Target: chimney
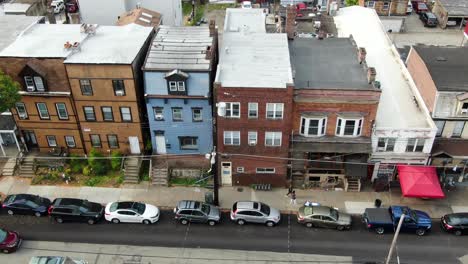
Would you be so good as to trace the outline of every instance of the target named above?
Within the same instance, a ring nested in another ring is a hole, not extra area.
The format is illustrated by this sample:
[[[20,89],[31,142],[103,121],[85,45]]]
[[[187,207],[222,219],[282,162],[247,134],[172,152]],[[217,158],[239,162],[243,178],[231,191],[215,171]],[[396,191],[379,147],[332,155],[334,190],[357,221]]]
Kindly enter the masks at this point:
[[[366,61],[366,55],[367,53],[365,48],[363,47],[359,47],[358,50],[358,60],[360,64],[361,64]]]
[[[286,12],[286,16],[285,29],[288,39],[292,40],[295,36],[295,26],[296,14],[296,10],[295,5],[289,5],[287,8]]]
[[[215,20],[210,20],[209,23],[209,33],[210,37],[214,37],[216,33],[216,27]]]
[[[376,71],[374,67],[369,67],[367,70],[367,75],[368,83],[370,84],[375,81],[376,77]]]

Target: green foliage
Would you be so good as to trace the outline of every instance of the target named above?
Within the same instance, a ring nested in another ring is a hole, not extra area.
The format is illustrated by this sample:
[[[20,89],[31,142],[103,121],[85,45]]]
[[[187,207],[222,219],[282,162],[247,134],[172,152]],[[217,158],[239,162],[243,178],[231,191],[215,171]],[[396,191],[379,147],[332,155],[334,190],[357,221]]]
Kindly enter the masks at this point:
[[[149,163],[151,163],[147,160],[144,160],[142,163],[139,175],[140,181],[149,181]]]
[[[236,6],[236,4],[234,3],[229,3],[225,4],[208,4],[207,7],[207,11],[209,12],[215,10],[224,10],[228,8],[235,8]]]
[[[115,170],[119,170],[121,166],[122,159],[122,155],[119,151],[115,150],[111,152],[111,156],[112,158],[110,162],[111,168],[111,169],[115,171]]]
[[[93,177],[92,177],[86,180],[85,183],[86,186],[90,186],[92,187],[98,185],[102,183],[103,177],[99,176],[95,176]]]
[[[358,5],[358,0],[345,0],[346,6],[351,6]]]
[[[145,150],[148,151],[150,151],[152,148],[152,144],[151,140],[146,140],[145,146]]]
[[[119,185],[123,183],[124,181],[124,175],[122,174],[118,176],[117,181],[117,182]]]
[[[70,166],[71,172],[76,173],[81,173],[83,169],[84,166],[85,168],[87,161],[84,159],[79,159],[80,156],[76,154],[70,154],[69,164]]]
[[[10,109],[15,107],[16,102],[19,102],[21,99],[21,97],[18,92],[19,92],[20,88],[20,84],[12,79],[10,76],[5,74],[1,71],[0,72],[0,113],[4,112]]]
[[[89,176],[91,174],[91,170],[90,166],[86,166],[82,168],[82,172],[84,176]]]
[[[192,9],[192,5],[191,2],[182,2],[182,8],[183,16],[187,16],[191,14]]]
[[[90,152],[89,155],[88,160],[88,164],[91,169],[91,172],[95,175],[106,175],[109,169],[109,160],[107,159],[102,159],[104,156],[93,148]]]

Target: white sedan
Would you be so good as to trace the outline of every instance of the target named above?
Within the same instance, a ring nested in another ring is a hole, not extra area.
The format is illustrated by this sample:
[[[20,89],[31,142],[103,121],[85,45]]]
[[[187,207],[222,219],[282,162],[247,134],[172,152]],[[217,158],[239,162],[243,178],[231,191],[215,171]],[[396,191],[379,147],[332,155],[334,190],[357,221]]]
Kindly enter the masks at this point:
[[[136,223],[151,224],[159,221],[160,211],[157,207],[153,205],[136,202],[114,202],[112,203],[108,203],[105,208],[105,218],[106,220],[116,224],[121,222],[132,223]]]

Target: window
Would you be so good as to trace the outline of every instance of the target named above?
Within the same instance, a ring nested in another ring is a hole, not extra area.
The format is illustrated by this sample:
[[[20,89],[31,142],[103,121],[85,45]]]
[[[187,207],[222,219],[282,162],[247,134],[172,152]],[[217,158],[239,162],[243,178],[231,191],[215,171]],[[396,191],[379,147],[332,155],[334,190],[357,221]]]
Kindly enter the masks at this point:
[[[240,145],[240,131],[224,131],[224,145]]]
[[[417,138],[409,138],[407,143],[406,152],[422,152],[424,147],[425,141],[425,139]]]
[[[101,140],[99,135],[93,134],[91,136],[90,134],[91,143],[92,147],[100,148],[102,146],[101,144]]]
[[[192,118],[193,122],[201,122],[203,120],[202,115],[202,109],[200,108],[192,108]]]
[[[248,118],[258,118],[258,103],[248,103]]]
[[[153,107],[153,111],[154,115],[156,121],[163,121],[164,119],[163,111],[163,107]]]
[[[255,131],[249,131],[248,134],[248,145],[253,146],[257,145],[257,132]]]
[[[68,118],[68,114],[65,103],[56,103],[56,107],[58,116],[59,119],[63,120],[67,120]]]
[[[464,102],[463,104],[462,102],[461,110],[461,114],[463,114],[467,115],[468,113],[468,102]]]
[[[263,174],[271,173],[275,173],[275,168],[256,168],[256,173]]]
[[[124,96],[125,94],[125,90],[124,81],[122,80],[114,80],[112,81],[113,85],[114,93],[116,96]]]
[[[376,7],[375,6],[375,1],[368,1],[367,3],[367,7],[372,8]]]
[[[198,143],[197,145],[198,139],[198,137],[179,137],[180,149],[198,149]]]
[[[266,118],[269,119],[282,119],[283,117],[283,108],[284,104],[282,103],[267,103],[266,106]]]
[[[132,120],[131,110],[130,107],[120,107],[120,111],[122,120],[122,122],[131,122]]]
[[[325,135],[326,129],[326,123],[327,119],[325,118],[309,118],[301,117],[301,119],[300,134],[304,136],[321,136]]]
[[[107,135],[108,144],[109,148],[119,148],[118,140],[117,135],[113,134],[109,134],[111,135]]]
[[[45,103],[38,103],[36,104],[38,111],[39,115],[41,119],[50,119],[49,113],[47,107]]]
[[[25,83],[26,85],[27,91],[33,91],[35,90],[34,81],[32,76],[24,76]]]
[[[82,95],[88,96],[92,96],[93,94],[92,86],[91,85],[91,81],[87,79],[81,79],[83,80],[79,80],[81,91]]]
[[[236,171],[238,172],[236,173],[244,173],[244,167],[237,167]]]
[[[170,81],[169,84],[169,90],[172,91],[176,92],[177,90],[177,82],[173,81]]]
[[[390,3],[388,2],[384,2],[383,5],[383,10],[389,10]]]
[[[182,112],[182,108],[172,108],[172,117],[173,121],[183,121]]]
[[[240,118],[240,103],[226,103],[226,114],[225,116],[229,118]]]
[[[105,106],[101,107],[101,109],[104,122],[105,121],[112,121],[114,120],[113,115],[112,107]]]
[[[72,148],[76,147],[76,145],[75,140],[73,136],[65,136],[65,140],[67,147]]]
[[[456,121],[454,127],[452,134],[452,137],[461,137],[465,124],[465,121]]]
[[[16,109],[20,120],[21,119],[26,119],[28,118],[28,114],[24,103],[20,102],[16,103]]]
[[[282,136],[282,132],[265,132],[265,145],[268,146],[281,146]]]
[[[439,137],[441,136],[445,125],[445,121],[441,120],[436,120],[434,121],[437,128],[437,131],[436,136]]]
[[[45,90],[45,86],[42,77],[38,76],[24,76],[24,78],[26,86],[27,91],[31,91],[29,92],[35,91],[44,92]]]
[[[385,152],[385,151],[389,152],[393,152],[396,140],[396,138],[379,138],[378,140],[378,144],[377,151],[380,152]]]
[[[350,119],[338,118],[337,123],[336,135],[339,136],[360,136],[363,119]]]
[[[50,147],[57,147],[56,137],[54,136],[46,136],[49,148]]]
[[[183,81],[178,81],[177,83],[177,87],[178,91],[185,91],[185,82]]]
[[[44,92],[45,90],[45,88],[42,77],[38,76],[34,76],[34,81],[36,88],[37,92],[38,91]]]
[[[90,121],[96,121],[95,113],[94,111],[94,107],[90,106],[84,106],[83,108],[84,110],[85,120]]]

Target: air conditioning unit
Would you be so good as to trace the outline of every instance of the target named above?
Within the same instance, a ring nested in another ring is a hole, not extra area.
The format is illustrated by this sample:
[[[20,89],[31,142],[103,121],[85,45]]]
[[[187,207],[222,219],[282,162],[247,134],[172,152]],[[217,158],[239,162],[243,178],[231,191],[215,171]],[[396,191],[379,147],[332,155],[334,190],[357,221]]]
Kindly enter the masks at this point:
[[[156,114],[155,117],[156,120],[163,120],[163,115],[161,114]]]
[[[116,90],[116,95],[119,96],[123,96],[124,94],[125,93],[121,90],[117,91]]]
[[[253,146],[256,145],[257,141],[256,143],[256,140],[250,140],[249,143],[249,145]]]
[[[32,86],[33,87],[29,86],[27,88],[28,93],[29,92],[34,92],[35,90],[36,89]]]
[[[27,115],[23,113],[21,114],[19,114],[20,119],[26,119],[27,117]]]
[[[468,114],[468,109],[461,109],[461,114]]]

